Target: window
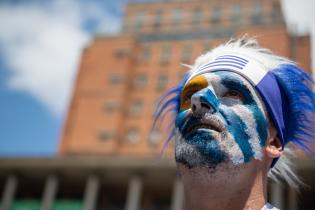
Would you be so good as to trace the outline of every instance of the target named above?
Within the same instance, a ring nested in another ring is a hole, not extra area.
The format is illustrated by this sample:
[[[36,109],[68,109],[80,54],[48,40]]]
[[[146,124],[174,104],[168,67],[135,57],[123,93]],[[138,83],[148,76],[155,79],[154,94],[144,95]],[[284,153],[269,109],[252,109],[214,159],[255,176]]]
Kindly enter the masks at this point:
[[[136,31],[140,30],[143,25],[144,19],[145,16],[143,12],[138,12],[135,16],[135,22],[134,24]]]
[[[109,101],[105,103],[104,106],[104,110],[107,112],[111,113],[115,111],[120,109],[120,104],[118,102],[114,101]]]
[[[171,56],[171,49],[169,45],[164,45],[161,52],[160,58],[160,62],[162,63],[166,63],[170,62]]]
[[[151,56],[151,49],[148,47],[144,47],[140,55],[140,61],[146,61],[150,60]]]
[[[214,24],[218,24],[220,22],[221,16],[221,8],[218,6],[214,6],[212,10],[211,22]]]
[[[251,19],[252,24],[261,24],[262,22],[262,10],[261,5],[259,0],[255,0],[253,6],[253,10],[252,14]]]
[[[161,133],[160,130],[156,129],[154,129],[150,132],[149,137],[149,139],[148,137],[150,145],[155,146],[159,143],[161,137]]]
[[[154,24],[153,23],[154,29],[158,30],[161,26],[162,22],[162,11],[160,10],[158,10],[155,15]]]
[[[242,19],[241,12],[241,5],[237,4],[233,5],[231,13],[231,22],[234,24],[240,24],[241,22],[241,17]]]
[[[193,12],[192,19],[192,23],[195,27],[195,25],[199,25],[201,23],[202,19],[202,12],[200,8],[195,8]]]
[[[98,135],[98,138],[103,141],[106,141],[113,138],[113,132],[112,132],[105,130],[101,130]]]
[[[118,74],[114,74],[110,75],[109,81],[111,83],[109,84],[116,85],[123,82],[124,81],[124,77],[122,75]]]
[[[189,63],[192,55],[192,46],[190,45],[185,45],[182,50],[181,61],[184,62]]]
[[[117,49],[114,51],[114,55],[116,59],[122,59],[128,56],[128,50],[124,49]]]
[[[166,75],[159,75],[158,78],[157,85],[156,89],[159,91],[164,90],[166,87],[168,79]]]
[[[175,30],[179,28],[182,17],[182,11],[179,9],[174,9],[172,12],[171,18],[172,20],[172,24]]]
[[[138,88],[142,88],[145,87],[145,86],[147,82],[147,76],[144,74],[140,74],[138,75],[137,75],[134,81],[134,86]]]
[[[138,142],[139,140],[139,133],[137,128],[130,128],[129,130],[128,128],[127,135],[127,139],[129,142],[134,144]]]
[[[141,114],[141,113],[143,109],[143,104],[141,100],[139,99],[138,99],[134,101],[133,102],[131,105],[130,110],[130,114],[133,115],[137,115]]]

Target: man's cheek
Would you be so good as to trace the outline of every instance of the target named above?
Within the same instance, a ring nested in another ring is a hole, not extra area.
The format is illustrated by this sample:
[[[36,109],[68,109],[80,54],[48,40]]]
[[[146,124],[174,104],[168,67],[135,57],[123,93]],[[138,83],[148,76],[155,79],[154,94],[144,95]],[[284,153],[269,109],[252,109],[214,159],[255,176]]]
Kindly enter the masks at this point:
[[[260,144],[263,148],[266,144],[266,143],[268,136],[268,130],[269,124],[268,126],[267,116],[264,114],[263,109],[257,106],[253,106],[251,109],[254,116],[255,121],[257,126],[256,125],[258,135],[259,135]]]
[[[240,109],[236,108],[230,108],[226,110],[225,109],[225,113],[228,124],[228,132],[232,135],[233,139],[240,149],[242,151],[244,159],[244,162],[249,162],[253,154],[252,148],[249,142],[250,137],[246,131],[247,130],[247,126],[243,119],[239,115]]]
[[[185,111],[180,111],[177,115],[175,121],[175,127],[181,131],[182,130],[184,125],[185,125],[185,123],[187,120],[189,113],[189,111],[187,110],[183,110]]]
[[[227,113],[228,129],[230,133],[233,137],[235,141],[238,145],[244,156],[244,162],[249,162],[252,157],[261,160],[263,156],[262,149],[264,143],[265,143],[267,136],[267,123],[266,119],[260,109],[256,106],[249,106],[239,105],[237,106],[229,107],[228,111],[224,111]]]

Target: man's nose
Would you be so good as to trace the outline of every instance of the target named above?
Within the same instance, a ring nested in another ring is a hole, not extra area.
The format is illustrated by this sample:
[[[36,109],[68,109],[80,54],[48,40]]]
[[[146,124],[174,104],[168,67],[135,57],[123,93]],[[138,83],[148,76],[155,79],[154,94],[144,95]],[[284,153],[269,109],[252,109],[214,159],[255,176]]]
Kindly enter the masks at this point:
[[[217,112],[219,103],[219,101],[215,95],[210,89],[206,88],[199,91],[192,95],[191,100],[191,109],[192,107],[193,114],[198,115],[198,116],[203,115],[206,113],[213,113]]]

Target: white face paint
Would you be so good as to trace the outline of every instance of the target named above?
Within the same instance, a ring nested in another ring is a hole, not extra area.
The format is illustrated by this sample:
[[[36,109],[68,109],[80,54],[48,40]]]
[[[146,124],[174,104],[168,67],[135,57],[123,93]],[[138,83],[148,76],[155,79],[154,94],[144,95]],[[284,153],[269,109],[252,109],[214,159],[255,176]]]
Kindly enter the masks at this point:
[[[176,118],[176,123],[177,133],[175,155],[177,162],[184,164],[189,167],[202,166],[214,167],[223,162],[231,162],[235,165],[239,165],[243,163],[249,162],[252,158],[261,160],[263,156],[262,149],[266,143],[268,132],[268,125],[266,113],[263,104],[252,85],[241,76],[233,72],[225,71],[217,71],[215,72],[202,74],[195,77],[188,81],[182,91],[181,96],[181,105],[180,110]]]

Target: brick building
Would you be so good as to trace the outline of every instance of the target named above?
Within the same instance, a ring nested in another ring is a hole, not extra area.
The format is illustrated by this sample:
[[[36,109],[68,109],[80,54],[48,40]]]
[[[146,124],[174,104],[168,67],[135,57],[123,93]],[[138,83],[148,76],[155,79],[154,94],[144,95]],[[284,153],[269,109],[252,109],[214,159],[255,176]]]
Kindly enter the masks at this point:
[[[121,35],[106,37],[96,37],[93,41],[83,52],[73,92],[60,143],[59,153],[56,158],[40,159],[14,159],[0,160],[0,187],[3,191],[2,206],[8,206],[13,201],[18,206],[26,198],[37,207],[28,209],[59,209],[53,205],[68,205],[70,209],[126,209],[130,210],[181,209],[182,203],[182,186],[177,177],[172,155],[173,145],[169,145],[163,157],[159,157],[167,127],[164,123],[160,129],[151,130],[153,112],[161,94],[180,80],[186,69],[181,63],[192,64],[195,58],[213,47],[234,37],[239,37],[246,33],[250,36],[256,36],[262,46],[272,49],[276,53],[297,61],[305,69],[311,73],[310,42],[309,37],[299,37],[288,34],[283,17],[279,0],[262,1],[256,0],[228,0],[224,1],[214,0],[167,0],[147,3],[129,3],[125,9],[125,13]],[[310,209],[314,206],[309,198],[315,192],[305,190],[303,202],[298,202],[296,193],[285,185],[281,186],[270,182],[270,200],[283,209]],[[303,175],[315,171],[310,160],[299,159],[299,172]],[[311,177],[305,177],[308,183],[315,185]],[[26,192],[31,186],[35,187]]]
[[[308,37],[292,37],[288,34],[283,20],[279,1],[255,1],[251,0],[233,1],[195,1],[165,1],[157,3],[136,3],[128,5],[125,12],[124,25],[121,36],[109,37],[96,37],[93,42],[83,53],[81,63],[76,82],[71,105],[68,114],[60,149],[60,154],[99,154],[134,155],[138,156],[155,155],[159,153],[164,136],[158,131],[150,132],[152,123],[152,115],[157,101],[164,91],[179,81],[187,69],[179,64],[192,64],[195,58],[213,47],[234,37],[239,37],[246,33],[257,37],[261,44],[284,56],[296,59],[305,69],[310,70],[310,45]]]

